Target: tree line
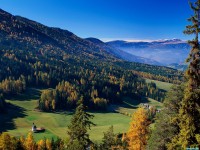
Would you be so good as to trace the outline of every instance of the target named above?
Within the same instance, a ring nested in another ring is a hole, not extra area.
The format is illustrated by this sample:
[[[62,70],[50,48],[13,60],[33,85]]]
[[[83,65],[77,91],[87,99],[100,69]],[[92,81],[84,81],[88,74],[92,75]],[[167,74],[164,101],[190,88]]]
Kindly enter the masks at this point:
[[[12,95],[21,93],[25,92],[26,88],[26,81],[24,76],[22,75],[18,78],[20,79],[15,80],[15,79],[10,77],[5,79],[6,80],[2,80],[2,82],[0,82],[0,91],[5,94]]]
[[[165,91],[160,90],[157,88],[155,83],[148,83],[148,84],[143,81],[139,83],[132,78],[132,81],[129,77],[123,76],[118,82],[117,79],[108,81],[111,83],[107,83],[101,79],[101,82],[97,81],[89,81],[86,79],[81,78],[81,81],[75,81],[71,83],[69,81],[65,81],[59,82],[55,89],[51,89],[43,90],[39,101],[38,108],[44,111],[66,110],[74,109],[81,95],[84,99],[84,104],[89,107],[90,110],[106,111],[109,104],[121,104],[124,97],[129,97],[133,99],[133,100],[142,101],[142,97],[149,97],[161,102],[163,101],[165,95]]]

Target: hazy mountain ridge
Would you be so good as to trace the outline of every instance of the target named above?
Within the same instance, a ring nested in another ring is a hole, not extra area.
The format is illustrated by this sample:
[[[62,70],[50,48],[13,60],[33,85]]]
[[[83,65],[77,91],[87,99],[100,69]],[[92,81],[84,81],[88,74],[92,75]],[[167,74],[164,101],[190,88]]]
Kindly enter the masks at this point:
[[[166,65],[174,63],[183,63],[187,57],[190,47],[187,43],[186,41],[183,41],[179,39],[174,39],[170,40],[161,40],[149,42],[137,42],[117,41],[113,41],[107,42],[107,44],[114,47],[124,51],[125,52],[136,55],[137,56],[141,56],[145,58],[150,58],[163,64]]]
[[[105,49],[108,52],[116,56],[117,57],[127,61],[133,62],[137,62],[142,63],[154,65],[162,65],[162,64],[149,58],[139,57],[141,56],[136,56],[132,54],[128,53],[124,51],[114,47],[96,38],[87,38],[85,39],[95,44],[96,45],[97,45],[101,48]]]
[[[185,71],[188,67],[189,66],[185,63],[181,64],[173,63],[174,64],[170,64],[166,67],[168,67],[182,71]]]

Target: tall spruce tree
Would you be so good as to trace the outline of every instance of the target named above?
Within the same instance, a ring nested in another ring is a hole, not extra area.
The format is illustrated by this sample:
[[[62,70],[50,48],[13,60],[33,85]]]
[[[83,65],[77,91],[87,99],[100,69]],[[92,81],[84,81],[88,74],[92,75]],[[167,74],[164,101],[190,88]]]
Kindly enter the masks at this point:
[[[196,2],[192,3],[191,1],[190,5],[192,10],[193,10],[194,14],[192,17],[187,20],[191,22],[191,25],[186,26],[186,31],[185,29],[184,33],[190,35],[195,35],[194,39],[188,42],[191,46],[191,50],[188,58],[187,61],[189,64],[189,66],[185,74],[187,84],[185,89],[184,92],[184,97],[181,103],[181,106],[179,112],[179,122],[178,124],[180,129],[179,134],[175,137],[173,138],[172,143],[174,147],[175,148],[184,149],[187,147],[192,147],[198,145],[200,146],[200,114],[200,59],[199,34],[200,30],[199,26],[200,10],[200,0],[196,0]]]
[[[89,120],[94,117],[94,116],[86,112],[86,108],[83,103],[83,98],[82,96],[78,103],[78,107],[77,107],[74,115],[71,120],[71,124],[68,127],[68,133],[70,140],[69,138],[69,143],[67,147],[67,149],[72,150],[84,150],[88,147],[91,142],[90,138],[89,140],[89,135],[87,132],[88,128],[89,130],[91,126],[94,125],[96,125]]]

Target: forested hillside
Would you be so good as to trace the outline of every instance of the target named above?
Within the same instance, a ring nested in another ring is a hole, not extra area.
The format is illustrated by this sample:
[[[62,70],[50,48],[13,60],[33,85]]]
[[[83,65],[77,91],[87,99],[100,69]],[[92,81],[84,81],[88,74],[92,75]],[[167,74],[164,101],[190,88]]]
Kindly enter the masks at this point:
[[[128,70],[131,70],[134,74],[139,76],[142,77],[160,81],[172,83],[176,84],[180,84],[184,80],[183,75],[184,73],[182,71],[178,71],[178,70],[167,67],[159,66],[154,66],[146,64],[135,63],[123,62],[116,62],[114,63],[118,66],[120,66]]]
[[[175,83],[179,83],[181,79],[181,73],[173,69],[158,67],[142,64],[125,62],[116,57],[102,47],[91,42],[80,38],[68,31],[57,28],[51,28],[30,20],[18,16],[14,16],[0,9],[0,57],[1,55],[0,64],[0,89],[5,94],[16,94],[25,91],[27,86],[31,86],[51,88],[55,88],[55,92],[50,90],[43,93],[40,101],[39,108],[43,110],[52,110],[59,109],[74,108],[77,101],[81,95],[84,96],[85,102],[91,109],[106,109],[107,105],[111,103],[121,103],[123,97],[130,97],[139,100],[143,97],[149,97],[159,101],[163,101],[166,92],[158,89],[154,83],[146,83],[145,80],[139,77],[152,78],[151,76],[156,75],[156,79],[163,81]],[[149,74],[149,76],[144,76],[146,75],[140,71],[143,71]],[[55,99],[44,98],[50,96]],[[63,95],[64,91],[68,94]],[[170,76],[166,74],[171,74]]]
[[[177,47],[177,41],[181,48],[192,48],[186,61],[188,68],[185,73],[177,70],[166,67],[123,61],[124,56],[128,57],[128,54],[114,48],[103,42],[93,38],[85,39],[79,37],[69,31],[58,28],[49,27],[28,19],[18,16],[14,16],[0,9],[0,127],[0,150],[89,150],[171,150],[200,149],[200,45],[199,41],[200,23],[199,17],[200,7],[200,0],[196,0],[196,2],[190,4],[194,14],[187,20],[192,23],[186,27],[185,34],[194,35],[194,39],[186,43],[176,39],[167,41],[135,43],[126,43],[118,41],[110,44],[129,45],[128,47],[140,47],[150,48],[159,46],[168,47]],[[142,57],[133,58],[142,61]],[[113,132],[115,128],[117,132]]]

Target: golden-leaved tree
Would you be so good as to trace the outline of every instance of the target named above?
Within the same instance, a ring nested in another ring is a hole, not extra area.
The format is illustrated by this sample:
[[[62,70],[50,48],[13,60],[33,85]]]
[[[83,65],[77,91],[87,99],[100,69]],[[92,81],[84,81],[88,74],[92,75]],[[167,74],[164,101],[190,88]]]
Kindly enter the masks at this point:
[[[38,141],[37,144],[38,148],[36,149],[41,150],[52,150],[53,149],[52,146],[51,141],[48,139],[42,139]]]
[[[33,137],[32,132],[29,132],[27,138],[25,140],[24,146],[25,144],[25,149],[28,149],[26,150],[30,149],[28,150],[34,150],[38,147],[37,146],[35,142]]]
[[[0,134],[0,150],[11,150],[15,149],[16,145],[16,141],[15,138],[11,137],[8,133],[4,133]]]
[[[149,125],[150,123],[148,119],[147,111],[143,108],[140,108],[133,114],[132,119],[130,124],[130,128],[127,134],[127,139],[129,147],[129,150],[144,150],[147,144],[147,142],[149,131]]]

